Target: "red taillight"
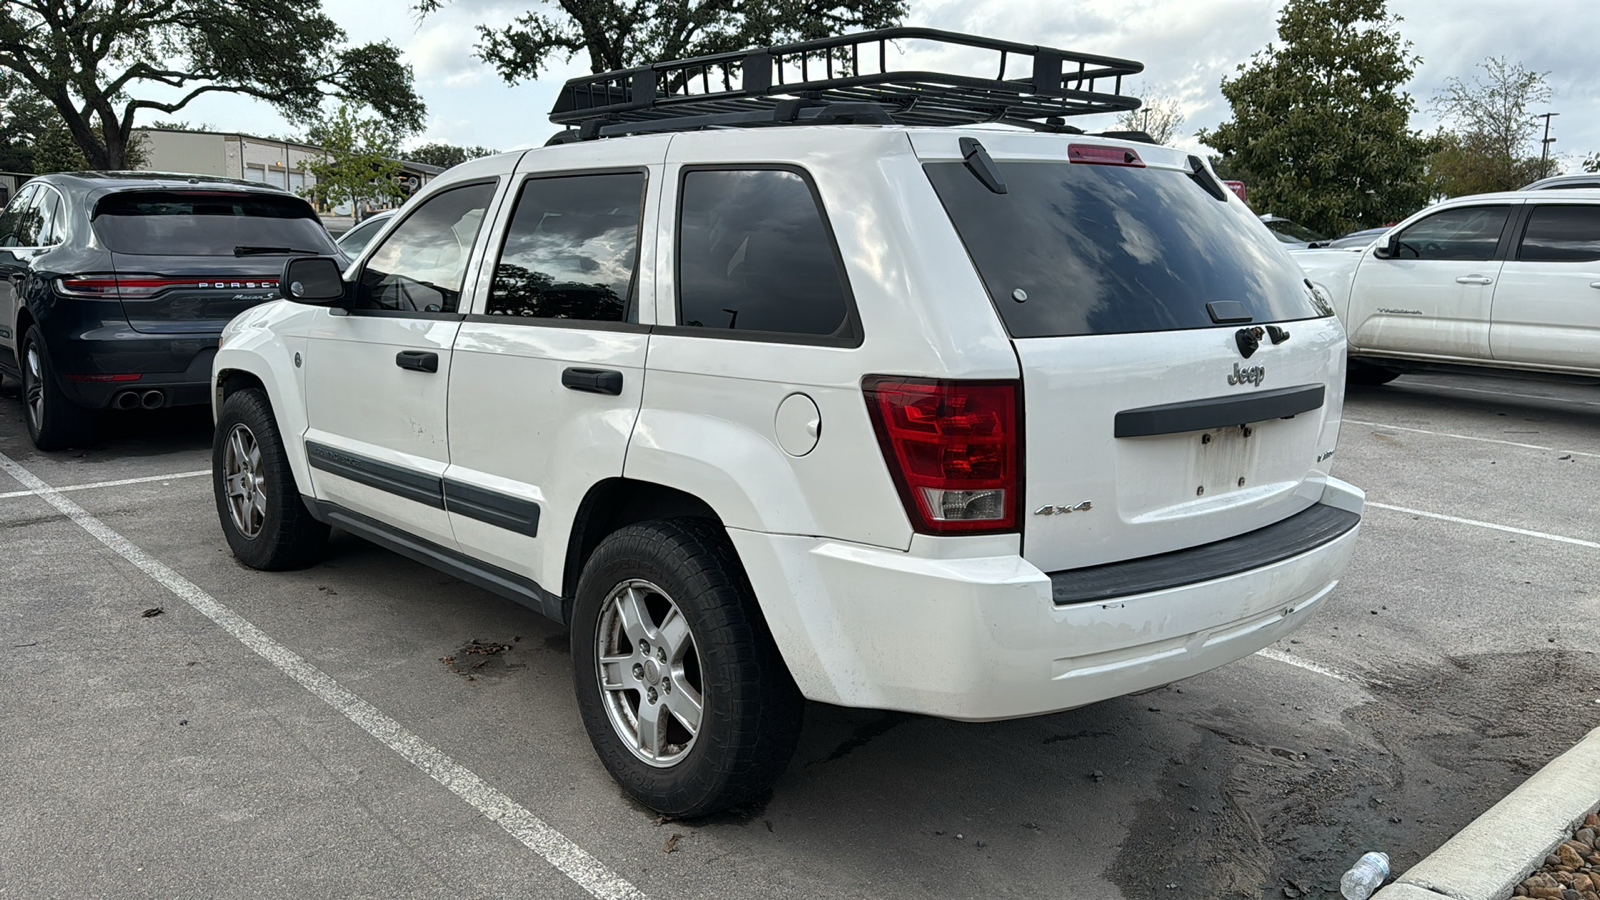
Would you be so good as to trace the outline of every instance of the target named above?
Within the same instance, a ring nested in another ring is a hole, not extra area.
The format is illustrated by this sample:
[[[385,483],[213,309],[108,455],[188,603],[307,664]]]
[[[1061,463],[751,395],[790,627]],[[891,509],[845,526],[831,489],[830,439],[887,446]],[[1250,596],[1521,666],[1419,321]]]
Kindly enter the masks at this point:
[[[232,290],[276,289],[279,279],[275,276],[220,277],[216,276],[199,276],[171,277],[156,275],[101,275],[97,274],[58,278],[56,284],[58,292],[70,296],[110,299],[148,299],[174,288]]]
[[[1145,167],[1145,163],[1133,149],[1111,146],[1070,144],[1068,148],[1068,158],[1070,162],[1133,167]]]
[[[1014,381],[944,381],[887,376],[870,376],[862,381],[869,411],[889,468],[916,531],[932,534],[965,534],[1016,531],[1021,487],[1020,385]]]

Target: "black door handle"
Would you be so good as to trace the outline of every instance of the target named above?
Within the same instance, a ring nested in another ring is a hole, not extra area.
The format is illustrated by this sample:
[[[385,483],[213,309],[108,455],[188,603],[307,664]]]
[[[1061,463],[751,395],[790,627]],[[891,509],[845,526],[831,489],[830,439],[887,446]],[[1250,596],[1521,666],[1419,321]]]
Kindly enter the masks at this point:
[[[398,353],[396,357],[396,365],[401,368],[435,374],[438,370],[438,353],[429,351],[405,350]]]
[[[562,372],[561,381],[563,386],[576,391],[613,395],[620,395],[623,385],[623,373],[614,370],[581,368],[567,368]]]

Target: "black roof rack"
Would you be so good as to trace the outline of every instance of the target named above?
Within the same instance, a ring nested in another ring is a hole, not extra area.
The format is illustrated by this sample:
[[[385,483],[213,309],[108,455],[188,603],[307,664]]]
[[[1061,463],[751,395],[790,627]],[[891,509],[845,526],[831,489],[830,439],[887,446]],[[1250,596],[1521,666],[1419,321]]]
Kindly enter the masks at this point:
[[[788,124],[859,123],[948,126],[981,123],[1005,123],[1045,131],[1079,132],[1063,123],[1063,117],[1138,109],[1139,99],[1121,94],[1122,78],[1144,70],[1140,62],[983,38],[926,28],[900,27],[744,51],[723,53],[574,78],[564,86],[550,115],[551,122],[577,128],[557,135],[552,142],[717,126],[754,126]],[[889,42],[911,39],[993,52],[991,78],[927,71],[898,71],[889,69]]]

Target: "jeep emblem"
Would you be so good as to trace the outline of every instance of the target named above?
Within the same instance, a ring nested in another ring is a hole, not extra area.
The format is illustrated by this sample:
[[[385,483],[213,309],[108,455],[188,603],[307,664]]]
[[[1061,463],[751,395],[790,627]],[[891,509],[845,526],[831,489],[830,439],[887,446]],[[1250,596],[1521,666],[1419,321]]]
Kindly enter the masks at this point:
[[[1232,373],[1227,378],[1229,385],[1242,385],[1247,384],[1259,386],[1264,379],[1265,370],[1264,366],[1254,366],[1247,368],[1243,368],[1235,362]]]

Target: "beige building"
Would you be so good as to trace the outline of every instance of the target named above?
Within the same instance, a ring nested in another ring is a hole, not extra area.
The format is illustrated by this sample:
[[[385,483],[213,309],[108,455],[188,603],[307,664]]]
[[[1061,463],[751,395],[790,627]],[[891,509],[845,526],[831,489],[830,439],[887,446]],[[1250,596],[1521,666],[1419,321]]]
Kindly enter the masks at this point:
[[[315,177],[303,168],[309,161],[325,157],[326,151],[313,145],[235,133],[156,129],[134,129],[135,138],[143,140],[147,151],[144,170],[222,176],[269,184],[298,193],[315,183]],[[444,170],[438,167],[400,160],[405,172],[405,186],[409,195]],[[347,208],[333,211],[338,214],[348,214]]]

